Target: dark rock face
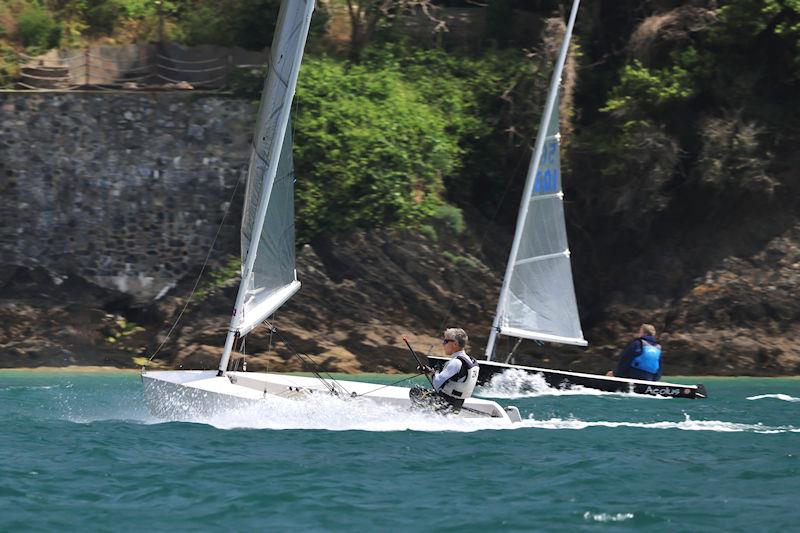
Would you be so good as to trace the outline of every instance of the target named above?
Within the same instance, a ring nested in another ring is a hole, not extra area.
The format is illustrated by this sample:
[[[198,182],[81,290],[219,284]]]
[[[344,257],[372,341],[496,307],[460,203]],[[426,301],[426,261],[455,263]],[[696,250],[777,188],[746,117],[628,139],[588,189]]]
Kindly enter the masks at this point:
[[[43,269],[3,265],[0,269],[0,358],[0,367],[35,367],[39,366],[96,365],[131,366],[131,348],[116,349],[110,340],[121,334],[122,316],[107,310],[114,307],[126,308],[132,299],[120,293],[105,289],[72,275],[56,275]]]
[[[800,292],[800,224],[768,242],[761,251],[750,257],[725,259],[720,266],[698,279],[684,296],[674,306],[674,317],[668,326],[677,333],[669,338],[678,350],[693,351],[702,359],[717,359],[719,374],[735,374],[744,366],[752,372],[767,374],[800,373],[800,353],[797,349],[796,339],[800,331],[800,301],[797,297]]]
[[[272,319],[279,332],[272,336],[267,328],[259,328],[247,337],[245,348],[249,369],[296,370],[309,369],[294,353],[308,354],[327,369],[349,371],[383,371],[412,370],[414,365],[400,338],[406,334],[420,351],[439,350],[440,329],[457,324],[472,332],[476,351],[487,335],[492,315],[483,311],[493,307],[500,279],[456,243],[447,246],[460,260],[458,265],[423,236],[372,233],[316,243],[321,255],[308,244],[298,252],[297,270],[304,288]],[[81,364],[110,364],[133,367],[156,349],[182,308],[195,280],[186,277],[171,295],[145,306],[115,291],[102,288],[71,275],[61,280],[45,270],[6,267],[0,288],[0,313],[7,327],[0,329],[0,366],[25,366]],[[203,298],[194,299],[156,361],[164,365],[187,368],[212,368],[217,366],[239,280],[235,277]]]
[[[638,291],[613,293],[604,309],[602,319],[592,326],[588,333],[590,341],[598,344],[609,343],[616,339],[633,338],[640,322],[653,322],[659,331],[659,337],[665,349],[665,365],[667,373],[679,374],[698,373],[729,375],[745,374],[760,375],[800,374],[800,359],[795,340],[800,331],[800,306],[797,296],[800,286],[800,223],[773,238],[749,255],[725,257],[712,268],[675,291],[674,296],[661,297],[658,290],[645,297],[630,297]],[[653,269],[649,276],[660,279],[684,274],[690,269],[684,265],[690,260],[677,257],[667,264],[674,270]]]
[[[369,233],[322,241],[303,247],[297,254],[298,276],[303,285],[299,293],[279,311],[272,321],[279,331],[272,336],[267,328],[259,328],[248,336],[245,347],[249,369],[298,370],[310,368],[294,355],[295,351],[310,356],[325,368],[346,371],[410,371],[415,366],[400,337],[407,334],[415,348],[424,353],[430,350],[440,351],[439,336],[444,327],[459,324],[472,333],[476,352],[485,339],[492,317],[483,310],[493,307],[500,279],[456,244],[449,245],[449,251],[464,254],[455,257],[472,259],[470,264],[455,264],[451,258],[443,256],[439,248],[424,237],[397,233]],[[227,286],[216,291],[204,303],[191,306],[183,327],[178,329],[175,343],[167,347],[165,357],[172,365],[217,363],[239,279],[233,279]]]
[[[438,353],[440,329],[460,325],[471,334],[472,354],[480,354],[486,340],[502,275],[465,251],[480,248],[476,242],[434,244],[425,237],[396,233],[369,233],[307,245],[298,252],[298,275],[304,287],[273,319],[277,334],[260,327],[248,336],[244,349],[250,370],[309,370],[295,352],[309,356],[328,371],[410,371],[414,366],[400,338],[406,334],[420,353]],[[800,373],[800,357],[795,347],[800,309],[796,297],[800,275],[800,224],[769,242],[761,251],[749,257],[732,257],[697,279],[678,298],[666,299],[654,296],[635,306],[625,302],[626,293],[612,295],[601,319],[585,330],[590,349],[541,347],[526,341],[517,349],[515,362],[600,373],[612,367],[620,350],[644,320],[658,326],[667,374],[779,375]],[[0,270],[0,366],[95,364],[133,366],[154,352],[183,306],[194,280],[185,277],[173,294],[144,307],[121,293],[102,288],[74,276],[58,278],[44,270],[7,267]],[[213,368],[217,365],[238,283],[235,277],[203,298],[194,300],[156,359],[158,364],[179,368]],[[512,345],[504,339],[498,347],[504,354]],[[461,258],[457,263],[443,249]]]

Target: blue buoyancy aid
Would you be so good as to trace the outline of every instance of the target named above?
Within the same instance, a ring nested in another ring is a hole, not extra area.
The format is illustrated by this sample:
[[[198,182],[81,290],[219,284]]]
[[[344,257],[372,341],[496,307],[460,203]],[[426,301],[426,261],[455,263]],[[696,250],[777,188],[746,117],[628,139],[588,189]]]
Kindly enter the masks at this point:
[[[662,351],[661,346],[657,344],[651,344],[642,339],[641,342],[642,346],[641,353],[631,361],[631,367],[653,374],[658,374],[660,369],[660,362]]]

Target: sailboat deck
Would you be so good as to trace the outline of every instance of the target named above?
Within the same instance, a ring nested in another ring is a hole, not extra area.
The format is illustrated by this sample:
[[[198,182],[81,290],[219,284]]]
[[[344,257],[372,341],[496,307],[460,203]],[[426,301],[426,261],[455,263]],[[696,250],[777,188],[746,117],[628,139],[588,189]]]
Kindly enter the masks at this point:
[[[229,372],[224,376],[217,376],[215,371],[156,371],[142,373],[146,391],[162,388],[164,395],[170,395],[180,391],[190,391],[202,395],[209,394],[223,396],[230,399],[237,398],[241,400],[260,400],[269,396],[302,399],[310,395],[335,393],[338,397],[365,400],[400,407],[411,407],[409,388],[365,382],[327,379],[323,381],[318,378],[288,374],[244,372]],[[470,398],[465,402],[461,417],[489,416],[510,421],[509,416],[503,408],[494,401],[475,398]]]

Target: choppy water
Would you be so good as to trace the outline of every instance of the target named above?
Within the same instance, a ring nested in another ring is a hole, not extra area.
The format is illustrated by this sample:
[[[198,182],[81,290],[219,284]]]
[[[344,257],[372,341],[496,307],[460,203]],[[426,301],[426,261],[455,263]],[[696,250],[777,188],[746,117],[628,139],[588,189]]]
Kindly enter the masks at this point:
[[[151,417],[144,406],[139,375],[0,372],[0,530],[13,531],[28,529],[129,531],[218,529],[387,531],[406,530],[481,531],[598,531],[624,529],[659,531],[774,531],[797,529],[796,511],[800,496],[800,379],[704,379],[712,397],[706,400],[659,399],[585,391],[553,391],[537,381],[510,375],[481,393],[518,406],[526,420],[513,429],[485,429],[478,423],[362,406],[351,411],[335,400],[191,423],[163,422]]]

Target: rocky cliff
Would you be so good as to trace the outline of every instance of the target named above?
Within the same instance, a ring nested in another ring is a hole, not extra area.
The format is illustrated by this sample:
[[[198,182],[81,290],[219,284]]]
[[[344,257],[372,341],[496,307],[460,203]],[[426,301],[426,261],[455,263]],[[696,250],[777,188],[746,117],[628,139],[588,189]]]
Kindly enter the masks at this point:
[[[508,241],[481,245],[478,239],[432,241],[426,236],[392,233],[370,233],[304,247],[298,254],[298,273],[304,288],[275,316],[276,335],[263,327],[249,336],[244,349],[249,369],[292,370],[309,369],[294,353],[309,355],[325,369],[352,372],[370,371],[387,372],[412,370],[413,364],[400,339],[405,334],[420,352],[439,351],[438,336],[444,326],[462,325],[472,336],[473,353],[479,353],[486,339],[500,282],[500,256]],[[587,371],[602,371],[612,366],[620,347],[643,319],[654,322],[661,332],[668,374],[781,375],[800,373],[800,361],[793,340],[798,331],[797,279],[800,268],[800,225],[769,241],[761,251],[748,257],[728,256],[718,267],[693,280],[685,292],[671,299],[652,296],[632,302],[629,293],[613,293],[595,319],[584,317],[589,349],[542,347],[526,341],[517,351],[516,362]],[[185,304],[194,280],[187,276],[168,296],[145,306],[118,292],[97,286],[74,275],[55,277],[44,269],[4,268],[0,280],[0,353],[2,366],[59,366],[71,364],[108,364],[123,367],[134,367],[156,350]],[[213,368],[218,360],[237,283],[234,277],[194,298],[155,359],[155,365],[182,368]]]
[[[237,228],[242,189],[236,190],[249,142],[252,104],[238,100],[198,95],[3,95],[0,101],[0,193],[0,364],[5,367],[80,364],[138,365],[166,341],[154,360],[165,367],[206,368],[216,366],[238,281],[229,262],[238,252]],[[610,368],[622,346],[643,320],[655,323],[665,348],[667,373],[776,375],[800,373],[800,358],[792,340],[799,332],[800,227],[791,155],[779,169],[776,195],[727,198],[719,191],[675,189],[651,226],[630,228],[603,214],[608,197],[592,188],[579,157],[572,194],[576,201],[567,205],[577,292],[588,349],[545,347],[526,342],[517,351],[516,361],[574,370],[603,371]],[[492,318],[512,231],[468,212],[467,230],[459,236],[444,224],[424,233],[375,231],[316,240],[298,251],[298,274],[304,288],[274,319],[277,335],[264,328],[249,336],[244,347],[250,369],[295,370],[304,368],[294,351],[310,355],[328,370],[393,371],[413,368],[400,337],[406,333],[420,352],[437,351],[440,329],[459,324],[471,333],[474,354],[481,352]],[[206,274],[176,328],[165,337],[184,307],[217,230],[226,215]]]

